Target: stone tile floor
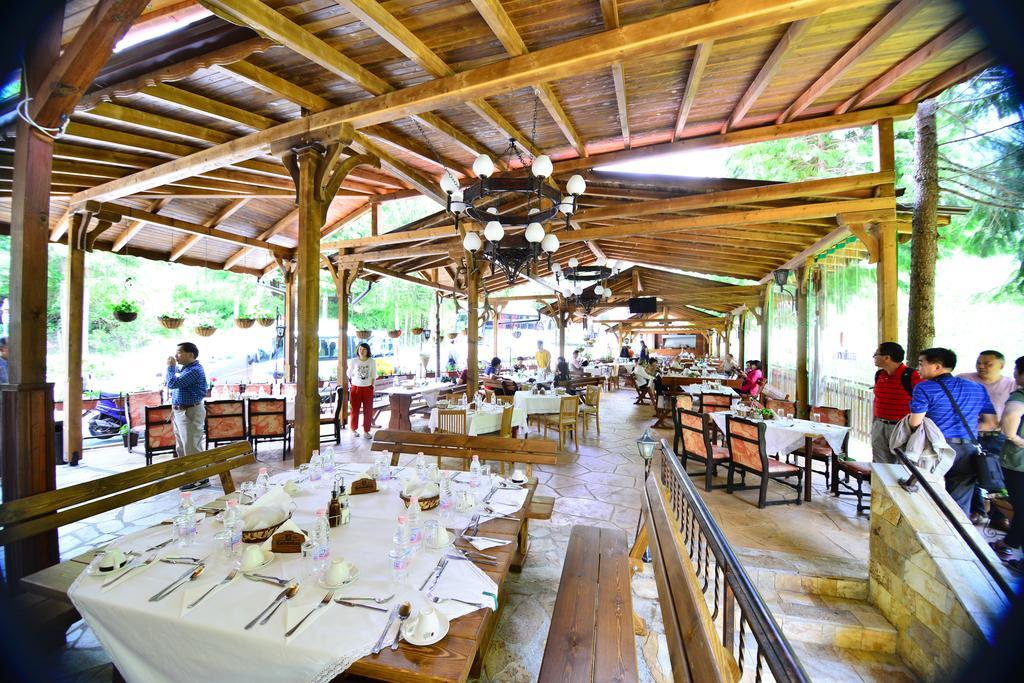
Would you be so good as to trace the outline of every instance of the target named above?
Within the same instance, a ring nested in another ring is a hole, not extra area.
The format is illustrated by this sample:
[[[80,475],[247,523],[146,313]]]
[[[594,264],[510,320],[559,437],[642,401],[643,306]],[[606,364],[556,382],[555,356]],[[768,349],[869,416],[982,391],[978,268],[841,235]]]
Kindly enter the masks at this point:
[[[578,453],[570,445],[565,463],[534,468],[539,482],[537,493],[557,499],[551,521],[531,523],[531,555],[522,574],[512,575],[506,586],[507,601],[479,681],[514,682],[536,680],[571,526],[578,523],[621,529],[631,542],[638,524],[643,467],[635,442],[652,421],[650,406],[633,406],[633,393],[623,390],[603,395],[601,435],[592,428],[581,435]],[[755,556],[783,552],[797,564],[804,557],[867,565],[868,521],[855,515],[853,503],[826,495],[823,476],[814,476],[814,498],[810,503],[756,509],[756,490],[729,495],[722,490],[702,494],[732,544]],[[170,492],[61,530],[61,552],[66,558],[167,518],[177,506],[177,494]],[[634,579],[634,606],[650,627],[648,635],[637,640],[642,681],[672,681],[652,572],[649,567]],[[57,653],[55,661],[61,681],[109,680],[110,663],[89,628],[80,621],[69,630],[67,646]],[[59,487],[141,466],[144,458],[119,447],[89,450],[79,468],[58,467]],[[369,443],[344,431],[339,449],[346,460],[369,462]],[[261,445],[259,459],[274,472],[292,468],[292,459],[281,460],[281,449]],[[195,493],[198,504],[217,497],[221,493],[217,486]],[[236,471],[236,481],[255,477],[257,464]],[[823,649],[800,643],[800,653],[820,658]],[[653,436],[671,438],[671,429],[652,431]],[[768,495],[781,495],[784,491],[772,485]],[[862,680],[884,680],[864,672]],[[426,428],[424,419],[413,427]],[[827,674],[814,678],[829,681]]]

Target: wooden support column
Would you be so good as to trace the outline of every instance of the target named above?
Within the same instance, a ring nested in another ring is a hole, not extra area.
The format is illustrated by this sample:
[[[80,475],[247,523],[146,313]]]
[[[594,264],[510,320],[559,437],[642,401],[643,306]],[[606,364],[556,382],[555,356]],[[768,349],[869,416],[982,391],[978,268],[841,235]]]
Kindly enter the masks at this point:
[[[796,385],[796,393],[797,413],[802,419],[809,416],[809,383],[808,360],[809,341],[808,330],[808,289],[810,268],[806,264],[797,270],[796,296],[797,330]]]
[[[3,501],[10,501],[56,488],[53,407],[53,385],[46,383],[47,268],[53,140],[34,130],[20,117],[16,123],[16,130],[11,218],[9,294],[10,298],[9,383],[0,389],[0,449],[2,453],[2,479]],[[5,546],[5,576],[8,586],[15,586],[21,577],[59,562],[58,534],[53,530]],[[59,56],[63,12],[58,12],[59,17],[44,26],[35,43],[26,51],[21,92],[37,99],[46,97],[27,85],[39,86]]]
[[[467,332],[467,396],[473,401],[478,388],[479,370],[479,329],[478,316],[480,272],[476,270],[476,262],[472,253],[467,252],[466,256],[467,270],[467,286],[468,294],[467,309],[468,313]]]
[[[766,284],[764,289],[761,320],[761,326],[760,361],[762,365],[762,371],[766,380],[768,379],[769,361],[769,345],[771,313],[771,284]]]
[[[435,327],[434,331],[436,356],[435,361],[436,379],[440,382],[442,365],[441,360],[441,344],[442,340],[441,323],[441,311],[442,297],[440,292],[435,292]]]
[[[380,202],[371,202],[371,236],[379,236],[379,225],[381,206]]]
[[[895,222],[882,222],[877,225],[877,237],[879,256],[876,273],[877,285],[878,341],[899,341],[898,322],[898,276],[897,253],[897,226]],[[895,172],[894,133],[892,119],[881,119],[876,126],[876,140],[879,168],[881,172]],[[893,184],[886,184],[879,187],[879,191],[882,196],[895,197],[895,188]]]
[[[337,381],[339,386],[342,390],[340,399],[342,404],[340,415],[342,429],[346,425],[348,414],[348,403],[349,385],[347,376],[348,358],[348,335],[347,330],[349,323],[349,295],[353,279],[353,272],[347,269],[339,269],[336,281],[336,291],[338,299],[338,324],[339,328],[337,352],[338,358]]]
[[[567,313],[564,311],[562,306],[560,306],[557,315],[557,319],[559,338],[559,357],[565,358],[565,333]]]
[[[293,268],[291,262],[283,262],[282,273],[285,285],[284,304],[284,325],[285,333],[283,342],[284,362],[284,381],[289,382],[295,382],[295,281]]]
[[[82,414],[83,377],[82,372],[85,262],[85,242],[91,215],[85,211],[73,215],[66,238],[68,249],[66,265],[65,313],[66,319],[64,323],[66,363],[66,377],[64,397],[64,452],[67,463],[77,464],[82,452],[82,420],[74,418]]]
[[[746,322],[747,312],[746,310],[742,310],[739,315],[738,326],[738,356],[737,361],[741,368],[745,364],[746,345],[745,339],[746,329]]]

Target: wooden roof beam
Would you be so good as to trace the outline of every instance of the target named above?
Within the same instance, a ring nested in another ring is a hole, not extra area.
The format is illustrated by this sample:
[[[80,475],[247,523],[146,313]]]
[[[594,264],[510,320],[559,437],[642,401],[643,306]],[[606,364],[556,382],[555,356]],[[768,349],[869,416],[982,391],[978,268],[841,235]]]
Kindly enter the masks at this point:
[[[628,112],[628,104],[626,92],[624,66],[621,61],[616,61],[611,64],[611,70],[616,99],[616,103],[624,149],[629,149],[631,145]],[[601,0],[600,4],[605,30],[613,30],[621,27],[618,13],[617,0]]]
[[[739,124],[778,71],[786,57],[793,47],[807,32],[814,22],[813,18],[795,21],[790,25],[736,105],[732,112],[723,125],[720,133],[724,134]]]
[[[719,0],[714,3],[690,7],[608,31],[568,41],[534,52],[483,66],[442,79],[437,79],[377,97],[358,101],[249,135],[76,194],[72,198],[74,205],[91,200],[110,200],[251,158],[265,152],[275,142],[347,122],[358,129],[425,112],[571,74],[591,71],[636,54],[648,54],[677,49],[739,33],[744,33],[816,15],[870,4],[869,0],[765,0],[756,4],[745,0]],[[245,4],[238,0],[209,0],[218,5],[227,3],[266,8],[260,3]]]
[[[223,207],[211,218],[202,224],[208,227],[217,228],[225,221],[245,206],[248,201],[247,197],[230,201]],[[169,261],[174,262],[179,260],[203,238],[199,235],[190,235],[172,250]],[[223,269],[228,270],[236,264],[224,262]]]
[[[510,56],[515,57],[529,54],[528,48],[499,0],[470,0]],[[580,157],[587,157],[585,145],[560,103],[549,82],[544,81],[532,85],[534,92],[564,136]],[[532,148],[531,153],[535,155],[540,151]]]
[[[852,109],[859,109],[874,100],[892,85],[936,56],[974,28],[968,18],[963,18],[948,27],[879,77],[863,88],[860,92],[843,102],[834,110],[834,114],[842,114]]]
[[[363,270],[375,274],[388,277],[420,286],[455,295],[462,293],[450,286],[432,282],[404,274],[384,267],[367,264],[363,266]]]
[[[127,245],[129,241],[145,227],[145,223],[141,221],[129,221],[128,227],[115,240],[111,248],[111,252],[118,252]],[[162,198],[149,203],[147,210],[155,214],[165,207],[171,200]]]
[[[906,93],[896,101],[900,104],[905,104],[929,98],[951,86],[963,81],[986,69],[996,63],[997,59],[993,53],[986,49],[975,54],[926,83],[921,85]]]
[[[680,139],[706,68],[710,56],[714,41],[710,40],[697,45],[691,63],[690,70],[688,75],[673,131],[672,141],[674,142]]]
[[[298,209],[292,209],[288,213],[259,235],[258,239],[265,241],[289,228],[298,226]],[[250,247],[244,247],[230,256],[224,263],[224,269],[227,270],[233,267],[250,253],[253,249]]]
[[[843,74],[861,58],[901,26],[919,9],[925,4],[925,0],[902,0],[856,41],[775,120],[777,124],[785,123],[798,116],[840,79]]]

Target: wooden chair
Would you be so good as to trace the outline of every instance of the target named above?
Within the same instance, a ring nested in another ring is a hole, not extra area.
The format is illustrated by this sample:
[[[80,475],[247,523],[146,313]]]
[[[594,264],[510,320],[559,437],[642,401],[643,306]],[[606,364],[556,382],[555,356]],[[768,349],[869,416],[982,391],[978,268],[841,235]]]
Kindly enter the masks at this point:
[[[560,399],[560,409],[558,415],[545,415],[543,420],[544,428],[544,435],[546,439],[549,427],[557,428],[559,435],[559,451],[564,449],[566,433],[572,432],[575,446],[578,452],[578,413],[579,399],[575,396],[565,396]]]
[[[646,401],[650,395],[651,387],[650,381],[646,386],[641,387],[636,384],[636,379],[627,375],[627,384],[632,383],[631,385],[635,390],[637,394],[637,397],[633,405],[648,405]]]
[[[258,442],[282,440],[284,452],[282,456],[283,460],[290,451],[290,427],[287,422],[286,415],[286,400],[281,398],[260,398],[248,400],[248,410],[249,438],[255,453],[258,453]]]
[[[765,398],[764,403],[765,407],[777,414],[784,412],[788,415],[795,415],[796,411],[796,402],[788,400],[788,394],[786,399],[773,399]]]
[[[468,434],[467,415],[467,410],[449,409],[439,409],[437,426],[435,433],[462,435],[464,436]],[[439,468],[441,467],[441,456],[437,456],[436,461]],[[467,462],[463,462],[464,469],[469,466]]]
[[[574,524],[571,532],[538,679],[542,683],[553,683],[597,681],[638,681],[639,677],[634,637],[628,549],[623,531]]]
[[[447,396],[448,400],[454,403],[456,403],[467,398],[467,393],[465,389],[460,390],[462,391],[454,391],[450,392]]]
[[[864,491],[864,482],[870,482],[871,476],[871,462],[839,459],[839,455],[832,453],[832,478],[831,489],[834,496],[856,496],[857,515],[861,515],[870,510],[870,491]],[[849,483],[851,477],[858,484],[855,490]],[[840,472],[844,475],[842,480],[839,476]]]
[[[583,420],[583,426],[584,432],[588,427],[589,419],[594,418],[598,435],[600,434],[600,409],[601,387],[597,385],[587,386],[580,408],[580,416]]]
[[[144,406],[144,446],[146,463],[147,467],[152,465],[153,456],[162,453],[174,453],[176,449],[176,443],[173,422],[173,410],[170,405]]]
[[[727,448],[713,444],[711,438],[713,422],[710,414],[698,412],[677,407],[676,412],[681,437],[682,451],[676,451],[680,458],[684,472],[689,458],[704,464],[704,489],[711,492],[714,487],[712,483],[713,476],[717,476],[717,465],[726,465],[729,459],[729,452]]]
[[[812,473],[822,474],[830,487],[833,482],[831,463],[838,456],[843,456],[848,452],[849,436],[848,430],[840,453],[834,453],[824,437],[815,437],[811,443],[811,456],[813,460],[824,463],[824,469],[813,469],[812,463]],[[813,406],[810,411],[812,416],[817,416],[819,422],[844,426],[850,426],[851,411],[833,407]],[[806,457],[806,449],[804,445],[792,452],[792,456]]]
[[[321,433],[320,438],[320,442],[329,441],[333,440],[336,445],[340,443],[340,435],[342,427],[341,422],[341,415],[345,400],[345,390],[341,387],[335,385],[332,392],[334,397],[332,401],[326,403],[322,402],[321,407],[319,423],[322,431],[322,425],[331,425],[332,431],[325,435]]]
[[[220,443],[247,440],[248,436],[245,418],[245,401],[229,399],[228,400],[206,401],[206,407],[205,430],[207,446],[212,448]]]
[[[606,387],[609,392],[620,389],[619,365],[616,363],[611,366],[609,373],[606,378]]]
[[[487,403],[495,403],[495,392],[490,389],[485,389],[482,391],[483,395],[483,401]]]
[[[693,410],[693,396],[683,393],[674,397],[674,402],[672,412],[674,432],[673,448],[674,452],[679,453],[682,436],[681,425],[679,413],[679,409]]]
[[[510,405],[514,405],[514,395],[512,396],[496,396],[496,402],[499,404]]]
[[[765,447],[765,426],[763,422],[756,422],[738,417],[726,416],[726,435],[729,454],[729,466],[726,490],[732,494],[734,490],[759,489],[758,508],[763,508],[767,505],[795,503],[800,506],[802,499],[801,492],[802,488],[803,470],[793,465],[768,457]],[[767,501],[767,488],[770,479],[795,489],[796,495],[794,500]],[[760,483],[756,486],[745,486],[745,478],[746,472],[760,476]],[[741,473],[743,482],[738,486],[734,485],[734,474],[738,469]],[[797,481],[795,485],[788,482],[790,477],[795,477]]]
[[[286,398],[295,398],[297,395],[297,383],[282,383],[280,386],[280,395]]]
[[[130,432],[134,437],[129,434],[128,443],[129,452],[133,452],[133,445],[145,437],[146,423],[145,408],[159,406],[163,403],[162,392],[158,390],[128,393],[126,397],[126,417]]]
[[[732,401],[732,397],[723,394],[705,393],[701,392],[700,401],[699,412],[709,414],[715,412],[722,412],[731,410]],[[716,424],[712,421],[711,426],[711,433],[714,440],[718,440],[722,435]]]
[[[272,392],[272,386],[268,383],[256,383],[247,385],[246,391],[249,393],[261,395],[270,395]]]

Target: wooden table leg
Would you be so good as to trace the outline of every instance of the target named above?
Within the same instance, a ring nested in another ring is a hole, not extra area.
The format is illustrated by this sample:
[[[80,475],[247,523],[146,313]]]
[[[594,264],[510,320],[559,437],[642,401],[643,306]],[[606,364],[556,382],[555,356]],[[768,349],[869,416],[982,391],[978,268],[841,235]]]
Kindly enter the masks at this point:
[[[410,409],[412,401],[412,396],[408,394],[396,394],[390,395],[390,419],[388,429],[395,430],[411,431]]]
[[[517,542],[517,549],[510,566],[510,570],[518,573],[522,571],[528,553],[529,539],[529,533],[528,529],[529,521],[528,517],[524,519],[519,531]]]
[[[804,496],[804,501],[811,501],[811,487],[812,465],[813,461],[812,452],[812,448],[813,436],[805,436],[804,453],[805,451]]]

